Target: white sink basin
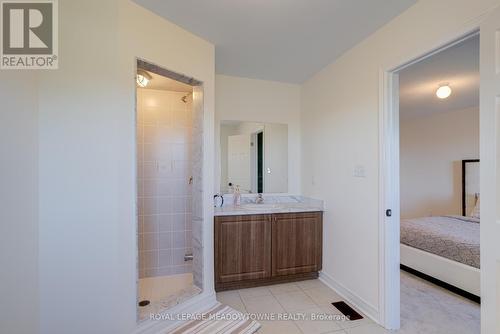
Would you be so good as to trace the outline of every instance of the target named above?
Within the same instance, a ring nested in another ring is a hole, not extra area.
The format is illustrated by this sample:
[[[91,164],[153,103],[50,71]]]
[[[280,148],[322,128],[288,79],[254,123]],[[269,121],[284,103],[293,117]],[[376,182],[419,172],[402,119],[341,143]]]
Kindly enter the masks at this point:
[[[243,209],[259,211],[270,210],[279,208],[279,205],[275,204],[244,204],[246,205],[241,205],[242,210]]]

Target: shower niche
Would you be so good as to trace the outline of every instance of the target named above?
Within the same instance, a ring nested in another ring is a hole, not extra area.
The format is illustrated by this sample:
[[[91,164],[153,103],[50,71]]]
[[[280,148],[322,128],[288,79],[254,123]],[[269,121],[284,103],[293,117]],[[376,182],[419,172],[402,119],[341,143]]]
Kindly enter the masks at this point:
[[[170,71],[138,59],[136,80],[137,188],[138,255],[138,317],[140,321],[149,318],[150,314],[158,314],[179,304],[202,292],[202,223],[203,219],[202,202],[202,148],[203,96],[202,83],[194,79]]]

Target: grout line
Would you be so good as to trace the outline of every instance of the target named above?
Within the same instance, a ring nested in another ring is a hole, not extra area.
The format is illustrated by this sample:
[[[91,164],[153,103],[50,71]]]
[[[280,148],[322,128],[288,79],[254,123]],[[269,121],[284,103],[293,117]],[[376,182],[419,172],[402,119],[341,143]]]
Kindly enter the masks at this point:
[[[278,303],[282,308],[285,312],[289,312],[286,309],[280,302],[272,292],[270,289],[271,294]],[[294,320],[291,320],[291,322],[298,330],[300,332],[304,334],[306,334],[308,333],[304,333],[302,330],[297,324]],[[292,313],[291,311],[290,313]]]
[[[269,288],[265,287],[269,290],[270,294],[270,295],[255,296],[257,297],[272,296],[274,299],[280,306],[283,310],[283,311],[287,312],[283,305],[282,305]],[[244,306],[247,313],[248,313],[247,306],[245,303],[245,302],[240,293],[240,290],[242,289],[239,289],[238,291],[237,289],[238,295]],[[304,333],[297,324],[293,320],[289,320],[298,330],[300,332],[304,334],[306,334],[308,333]],[[264,326],[262,323],[261,325],[264,327]]]
[[[296,282],[289,282],[285,283],[280,283],[275,285],[293,285],[300,289],[300,288]],[[272,292],[270,293],[274,294],[271,289],[267,288]],[[291,292],[295,292],[293,291],[288,291]],[[272,286],[274,285],[269,285]]]
[[[239,293],[239,291],[237,294],[238,298],[243,306],[243,309],[244,307],[246,313],[248,313],[247,307],[244,302]]]

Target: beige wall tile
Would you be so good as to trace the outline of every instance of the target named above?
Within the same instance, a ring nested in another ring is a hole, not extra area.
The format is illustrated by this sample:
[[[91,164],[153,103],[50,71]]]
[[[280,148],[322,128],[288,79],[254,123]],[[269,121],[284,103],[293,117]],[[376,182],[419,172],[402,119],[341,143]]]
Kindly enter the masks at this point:
[[[191,191],[188,181],[193,172],[190,160],[191,148],[193,140],[191,104],[185,103],[181,100],[185,93],[140,89],[138,96],[138,124],[137,128],[138,146],[137,152],[138,166],[138,209],[141,221],[139,240],[139,247],[140,251],[160,250],[155,256],[145,252],[139,259],[142,274],[146,276],[166,274],[181,273],[191,270],[191,263],[184,263],[184,254],[191,251],[191,231],[187,229],[186,220],[192,218],[192,210]]]

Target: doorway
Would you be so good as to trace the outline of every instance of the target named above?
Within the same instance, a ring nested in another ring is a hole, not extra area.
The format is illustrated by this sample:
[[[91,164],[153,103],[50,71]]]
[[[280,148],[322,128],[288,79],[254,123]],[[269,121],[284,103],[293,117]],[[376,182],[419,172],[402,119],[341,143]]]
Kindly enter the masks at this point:
[[[386,72],[381,70],[382,84],[384,88],[381,92],[381,175],[381,230],[383,262],[381,266],[381,291],[383,291],[383,303],[382,318],[387,328],[392,329],[397,329],[401,327],[400,316],[401,310],[404,318],[405,310],[401,303],[405,301],[404,289],[409,289],[408,281],[412,279],[415,273],[410,274],[404,273],[400,279],[400,264],[410,256],[410,262],[415,259],[420,260],[422,254],[418,253],[407,255],[406,248],[400,245],[402,234],[400,234],[401,217],[407,214],[406,207],[401,207],[402,203],[401,199],[403,182],[401,178],[403,166],[400,166],[402,156],[400,151],[401,147],[400,137],[401,139],[400,125],[402,121],[400,106],[400,99],[404,92],[400,92],[401,74],[420,63],[429,62],[432,57],[437,57],[441,53],[448,52],[474,39],[477,43],[477,52],[479,48],[479,34],[476,30],[452,42],[417,59]],[[480,277],[479,268],[463,275],[470,275],[462,280],[469,282],[459,287],[465,290],[474,284],[473,294],[479,294]],[[467,155],[460,159],[456,159],[455,165],[450,161],[448,165],[451,179],[456,178],[459,164],[463,160],[479,158],[479,147],[474,156]],[[432,91],[434,98],[439,99],[439,88],[452,85],[443,77],[439,82],[433,83]],[[453,203],[453,207],[461,211],[462,198],[454,198],[458,200]],[[435,207],[426,214],[431,217],[440,214]],[[437,275],[439,281],[446,281],[446,277],[439,276],[438,273],[433,273],[426,278],[432,278]],[[477,329],[480,325],[479,316],[480,311],[478,306],[477,309]],[[477,70],[477,85],[479,85],[479,68]],[[430,283],[429,288],[433,288],[436,282]],[[479,238],[479,224],[477,224],[477,233]],[[426,133],[422,131],[421,136],[426,137]],[[435,267],[437,263],[432,263],[430,267]],[[452,281],[450,285],[456,285],[456,281]],[[478,88],[477,101],[479,100],[479,88]],[[422,284],[428,284],[428,281],[422,281]],[[420,89],[426,89],[421,84]],[[436,256],[431,259],[441,259]],[[429,161],[423,163],[428,166]],[[454,190],[461,193],[461,189]],[[417,269],[424,270],[417,265]],[[409,280],[407,275],[412,275]],[[428,260],[424,260],[424,265]]]
[[[251,193],[264,193],[264,132],[261,128],[257,131],[252,133],[250,137],[251,137],[250,149],[251,153],[251,159],[250,163],[251,167]]]
[[[430,328],[438,328],[440,332],[480,333],[480,245],[479,126],[479,62],[479,35],[474,35],[407,67],[398,72],[399,81],[400,225],[401,303],[401,326],[403,330]],[[429,312],[435,317],[428,317]]]
[[[263,131],[261,131],[256,135],[257,145],[257,193],[263,193],[264,191],[264,135]]]
[[[137,60],[136,85],[137,202],[137,228],[138,256],[137,299],[138,321],[149,319],[152,314],[159,314],[201,293],[202,289],[202,246],[200,238],[195,237],[202,235],[203,208],[202,185],[202,171],[203,87],[201,82],[142,60]]]

